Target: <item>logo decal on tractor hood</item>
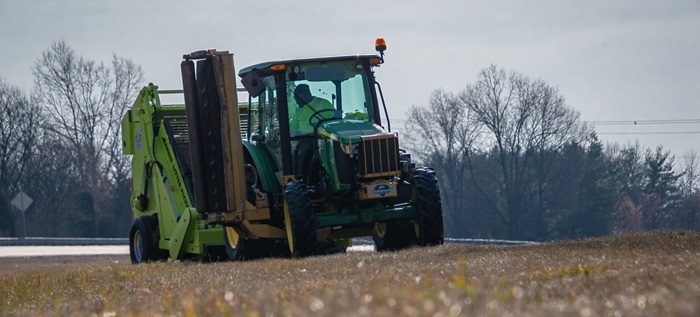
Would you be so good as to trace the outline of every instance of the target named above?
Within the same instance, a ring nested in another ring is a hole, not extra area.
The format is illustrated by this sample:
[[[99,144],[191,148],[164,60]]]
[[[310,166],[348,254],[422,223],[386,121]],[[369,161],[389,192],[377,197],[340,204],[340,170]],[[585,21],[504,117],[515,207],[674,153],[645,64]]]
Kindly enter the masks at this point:
[[[369,192],[374,195],[379,195],[377,196],[383,197],[388,194],[394,191],[394,188],[386,184],[378,184],[374,186],[374,188]]]

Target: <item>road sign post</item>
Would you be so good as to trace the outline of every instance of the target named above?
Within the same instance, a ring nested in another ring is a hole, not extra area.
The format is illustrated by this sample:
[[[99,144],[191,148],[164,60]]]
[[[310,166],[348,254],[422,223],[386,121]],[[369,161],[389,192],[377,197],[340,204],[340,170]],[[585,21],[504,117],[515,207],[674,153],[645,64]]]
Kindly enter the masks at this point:
[[[12,200],[10,203],[20,211],[22,215],[23,231],[23,237],[20,238],[23,239],[27,237],[26,223],[25,212],[28,208],[33,202],[33,200],[21,190]]]

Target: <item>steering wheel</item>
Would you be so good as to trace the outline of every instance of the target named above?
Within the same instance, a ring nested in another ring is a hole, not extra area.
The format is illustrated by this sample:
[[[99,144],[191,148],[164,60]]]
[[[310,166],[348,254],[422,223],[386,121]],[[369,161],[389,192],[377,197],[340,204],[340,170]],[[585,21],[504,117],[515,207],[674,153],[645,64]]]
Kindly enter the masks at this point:
[[[324,119],[328,119],[321,115],[321,114],[325,112],[333,112],[335,115],[336,109],[332,108],[334,109],[323,109],[315,111],[314,114],[311,115],[309,119],[309,123],[311,126],[315,126],[318,122]],[[316,122],[313,122],[314,119],[316,119]]]

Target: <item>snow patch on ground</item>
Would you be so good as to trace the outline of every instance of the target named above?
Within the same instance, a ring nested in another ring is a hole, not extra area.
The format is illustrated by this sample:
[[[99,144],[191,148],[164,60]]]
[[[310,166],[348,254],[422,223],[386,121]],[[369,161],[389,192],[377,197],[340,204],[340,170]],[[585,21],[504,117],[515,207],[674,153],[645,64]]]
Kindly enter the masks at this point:
[[[90,255],[120,255],[129,253],[129,249],[128,245],[104,245],[100,246],[0,246],[0,257],[27,257],[50,256]]]
[[[101,246],[0,246],[0,257],[29,257],[52,256],[105,255],[120,255],[129,254],[129,249],[128,245],[105,245]],[[374,245],[357,245],[348,248],[348,252],[374,252]]]

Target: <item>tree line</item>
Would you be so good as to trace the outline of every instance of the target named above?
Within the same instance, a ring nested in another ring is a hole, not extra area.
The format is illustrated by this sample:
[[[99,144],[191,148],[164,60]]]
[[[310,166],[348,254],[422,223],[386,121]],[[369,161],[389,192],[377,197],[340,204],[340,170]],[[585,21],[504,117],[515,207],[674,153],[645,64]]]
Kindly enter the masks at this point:
[[[592,127],[581,121],[579,113],[567,104],[557,89],[541,80],[533,80],[515,72],[509,73],[493,65],[479,72],[476,81],[455,94],[439,89],[433,91],[427,105],[411,107],[408,117],[407,134],[412,151],[437,171],[441,184],[446,236],[476,238],[500,238],[541,241],[587,237],[659,229],[683,229],[700,230],[700,189],[698,185],[698,161],[696,152],[687,153],[688,159],[683,166],[676,166],[675,158],[660,146],[653,149],[643,149],[638,144],[623,146],[602,144]]]
[[[603,145],[592,128],[581,121],[579,113],[569,106],[557,90],[545,82],[490,66],[479,73],[475,81],[456,93],[434,89],[426,106],[414,106],[409,110],[406,146],[428,165],[434,167],[440,179],[446,232],[447,236],[461,238],[500,238],[541,241],[595,236],[655,229],[700,229],[700,191],[697,153],[691,152],[682,166],[677,166],[673,156],[662,148],[644,149],[637,144],[624,146]],[[124,237],[131,225],[129,160],[121,154],[119,123],[122,115],[132,103],[143,83],[143,71],[133,61],[114,55],[109,63],[98,62],[78,55],[67,43],[60,41],[53,44],[38,57],[33,67],[34,88],[28,95],[0,79],[0,236],[21,236],[19,219],[9,200],[22,190],[34,200],[26,214],[28,236]]]
[[[98,62],[78,55],[66,42],[60,41],[53,44],[39,56],[31,70],[34,76],[34,88],[28,95],[0,79],[0,220],[0,236],[22,236],[22,232],[14,232],[20,218],[8,202],[21,190],[33,199],[33,203],[25,212],[28,236],[105,237],[122,237],[126,235],[131,224],[130,207],[130,162],[121,153],[120,120],[125,111],[133,102],[143,82],[143,71],[133,61],[114,55],[109,63]]]

